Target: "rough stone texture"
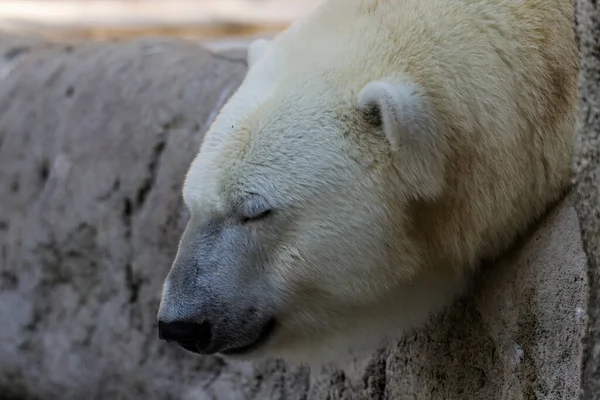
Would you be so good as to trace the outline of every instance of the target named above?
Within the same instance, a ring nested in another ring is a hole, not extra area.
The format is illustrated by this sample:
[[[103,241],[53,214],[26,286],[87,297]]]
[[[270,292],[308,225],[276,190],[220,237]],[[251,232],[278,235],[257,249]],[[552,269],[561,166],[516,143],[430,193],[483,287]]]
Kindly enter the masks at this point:
[[[584,341],[584,355],[582,369],[582,388],[581,399],[590,400],[600,398],[600,7],[597,1],[589,0],[578,0],[578,35],[580,39],[581,68],[580,73],[580,100],[577,137],[575,141],[573,166],[575,181],[575,206],[580,222],[584,246],[588,259],[588,276],[589,286],[587,302],[589,329]]]
[[[185,171],[215,113],[241,80],[246,68],[239,54],[213,55],[190,43],[151,39],[115,44],[86,44],[70,47],[4,39],[0,40],[0,282],[0,399],[88,400],[321,399],[382,399],[489,400],[572,399],[578,394],[581,353],[580,337],[585,327],[585,259],[572,198],[564,199],[501,263],[484,268],[471,293],[425,329],[342,370],[309,371],[273,360],[254,364],[228,362],[217,358],[194,356],[157,340],[155,320],[161,285],[173,259],[186,217],[179,193]]]

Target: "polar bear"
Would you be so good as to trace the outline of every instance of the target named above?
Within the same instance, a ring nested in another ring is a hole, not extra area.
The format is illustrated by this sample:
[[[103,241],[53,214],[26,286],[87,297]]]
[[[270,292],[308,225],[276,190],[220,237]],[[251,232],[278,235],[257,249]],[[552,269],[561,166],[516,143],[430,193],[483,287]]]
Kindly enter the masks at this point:
[[[483,259],[497,258],[567,190],[575,118],[578,63],[573,29],[571,0],[324,0],[313,13],[295,23],[271,40],[259,40],[248,48],[248,74],[212,124],[184,180],[183,199],[191,215],[163,289],[158,316],[159,336],[197,354],[214,354],[248,360],[272,356],[308,364],[339,360],[379,346],[425,324],[464,291],[469,278]]]

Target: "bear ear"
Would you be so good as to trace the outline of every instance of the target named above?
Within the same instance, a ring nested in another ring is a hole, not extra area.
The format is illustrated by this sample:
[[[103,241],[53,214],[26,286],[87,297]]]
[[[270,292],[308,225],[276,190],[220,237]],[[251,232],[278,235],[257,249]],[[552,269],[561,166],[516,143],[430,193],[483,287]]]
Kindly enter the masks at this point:
[[[446,153],[444,139],[440,134],[436,117],[424,91],[418,84],[410,82],[398,83],[380,80],[368,83],[361,91],[358,96],[358,104],[366,119],[371,123],[380,127],[391,147],[391,152],[394,157],[401,175],[412,189],[412,193],[420,197],[434,198],[443,191],[445,157]]]
[[[247,52],[247,63],[249,68],[256,63],[256,62],[262,55],[268,46],[269,45],[269,41],[265,39],[257,39],[252,42],[248,47]]]

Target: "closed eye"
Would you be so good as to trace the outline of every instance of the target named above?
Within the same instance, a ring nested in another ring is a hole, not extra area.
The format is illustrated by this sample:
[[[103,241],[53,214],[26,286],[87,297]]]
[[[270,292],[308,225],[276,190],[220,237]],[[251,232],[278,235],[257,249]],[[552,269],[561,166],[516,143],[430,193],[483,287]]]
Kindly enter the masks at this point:
[[[242,217],[242,223],[248,223],[257,221],[265,218],[271,215],[272,213],[272,209],[268,209],[258,214],[250,216],[246,216]]]

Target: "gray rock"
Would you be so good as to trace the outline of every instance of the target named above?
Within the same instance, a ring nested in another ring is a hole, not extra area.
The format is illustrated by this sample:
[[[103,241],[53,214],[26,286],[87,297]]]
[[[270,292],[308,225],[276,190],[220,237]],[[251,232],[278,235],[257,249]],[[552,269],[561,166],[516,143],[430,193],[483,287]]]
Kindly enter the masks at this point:
[[[187,218],[179,194],[184,175],[208,125],[242,78],[246,68],[240,54],[213,55],[194,44],[170,40],[148,39],[118,43],[62,45],[3,38],[0,45],[0,221],[0,399],[81,400],[178,399],[411,399],[454,400],[573,399],[579,389],[580,339],[585,327],[585,260],[575,211],[570,196],[557,206],[500,263],[485,266],[469,294],[424,329],[341,370],[310,371],[271,360],[253,364],[228,362],[214,357],[197,357],[156,339],[156,317],[161,284],[169,268]]]
[[[584,248],[588,257],[588,273],[589,287],[587,300],[588,304],[589,330],[584,342],[584,355],[582,369],[582,390],[581,399],[590,400],[600,398],[600,188],[600,8],[596,0],[578,0],[577,5],[578,35],[580,39],[581,68],[580,73],[580,100],[578,124],[578,132],[576,136],[573,167],[575,184],[575,205],[581,226]]]

